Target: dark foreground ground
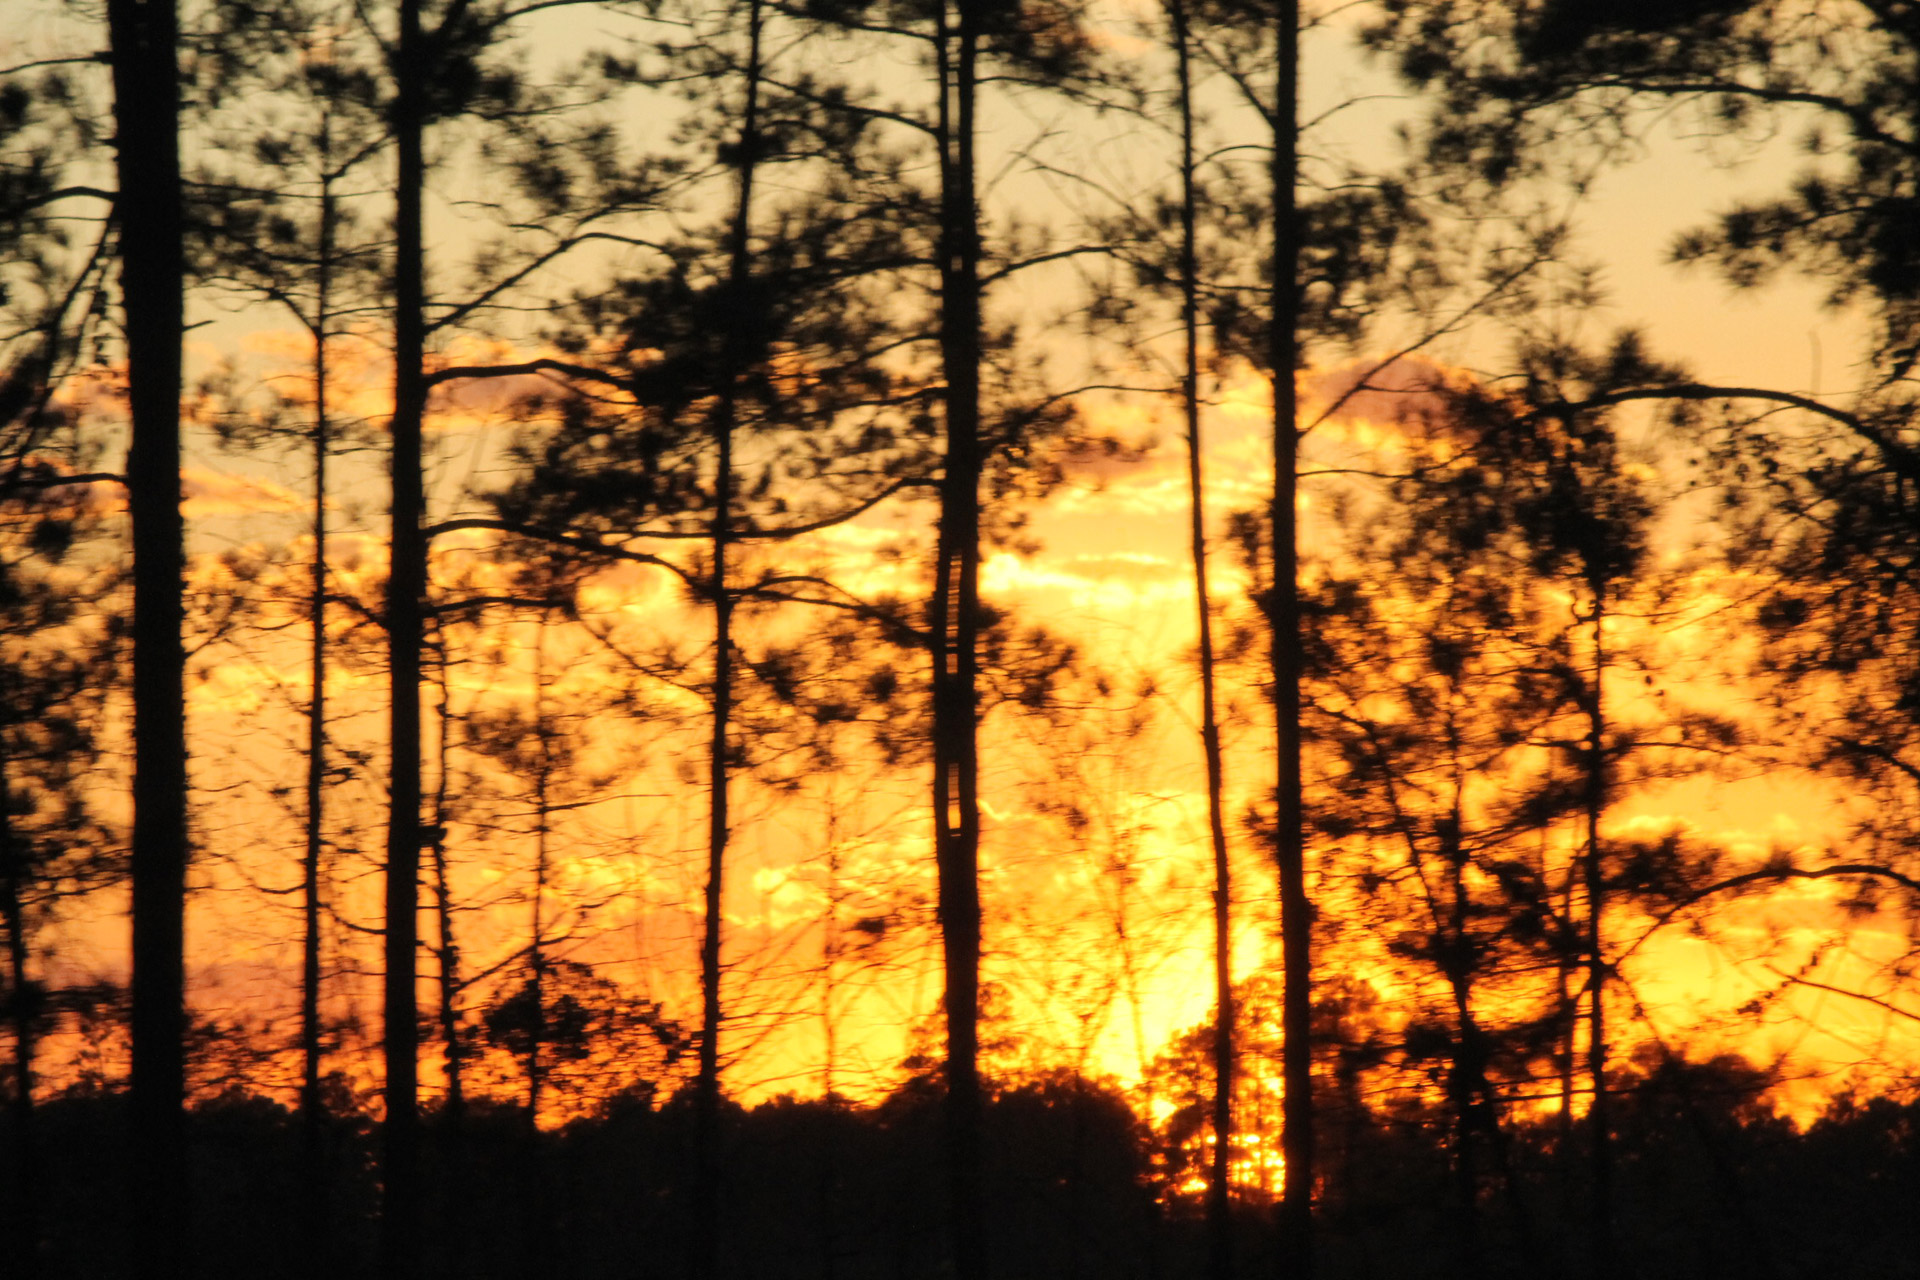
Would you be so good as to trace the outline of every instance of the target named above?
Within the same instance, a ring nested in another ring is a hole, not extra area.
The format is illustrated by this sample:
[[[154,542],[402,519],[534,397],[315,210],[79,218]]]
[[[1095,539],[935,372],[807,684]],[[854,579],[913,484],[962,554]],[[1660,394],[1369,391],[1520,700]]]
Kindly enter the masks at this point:
[[[1841,1105],[1804,1131],[1772,1116],[1737,1070],[1666,1067],[1621,1087],[1615,1148],[1616,1276],[1649,1279],[1911,1278],[1920,1275],[1920,1106],[1883,1099]],[[432,1117],[429,1274],[439,1280],[685,1276],[690,1120],[681,1107],[631,1099],[558,1131],[532,1135],[518,1110],[476,1105],[458,1124]],[[1515,1125],[1473,1144],[1471,1195],[1443,1113],[1403,1110],[1389,1116],[1330,1104],[1325,1118],[1320,1253],[1324,1278],[1595,1277],[1587,1132],[1581,1127]],[[784,1100],[729,1114],[725,1275],[740,1280],[924,1280],[945,1275],[937,1087],[920,1083],[871,1108]],[[1191,1175],[1114,1093],[1070,1077],[1001,1090],[991,1110],[992,1263],[998,1280],[1183,1280],[1204,1274],[1205,1242],[1196,1198],[1168,1189]],[[277,1103],[236,1091],[194,1109],[195,1233],[204,1277],[371,1276],[374,1257],[378,1130],[362,1117],[336,1117],[328,1127],[325,1257],[309,1272],[297,1118]],[[125,1277],[123,1099],[111,1093],[52,1099],[36,1109],[26,1204],[17,1128],[0,1127],[8,1172],[0,1213],[7,1239],[0,1275],[18,1274],[27,1209],[39,1214],[43,1276],[95,1280]],[[1271,1276],[1264,1207],[1251,1196],[1240,1206],[1240,1276]]]

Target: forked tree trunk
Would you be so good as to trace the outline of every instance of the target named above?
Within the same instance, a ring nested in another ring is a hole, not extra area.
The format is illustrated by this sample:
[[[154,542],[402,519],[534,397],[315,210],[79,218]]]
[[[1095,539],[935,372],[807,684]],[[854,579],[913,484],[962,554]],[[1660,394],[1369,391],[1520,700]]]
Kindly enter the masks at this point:
[[[121,259],[132,435],[127,464],[133,555],[134,765],[132,863],[132,1254],[137,1274],[148,1277],[185,1277],[192,1268],[184,1116],[184,899],[188,847],[184,677],[184,550],[179,478],[184,272],[182,192],[178,137],[177,19],[174,0],[108,0],[108,18],[116,117]]]

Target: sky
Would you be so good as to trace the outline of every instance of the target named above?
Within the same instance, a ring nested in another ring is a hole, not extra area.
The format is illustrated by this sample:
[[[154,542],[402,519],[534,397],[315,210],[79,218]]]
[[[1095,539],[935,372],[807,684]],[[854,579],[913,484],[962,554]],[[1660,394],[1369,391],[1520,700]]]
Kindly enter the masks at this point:
[[[1002,1024],[1030,1055],[1135,1082],[1173,1036],[1208,1014],[1205,824],[1191,670],[1195,604],[1186,566],[1184,464],[1170,398],[1110,393],[1084,401],[1088,421],[1141,446],[1137,461],[1079,467],[1031,516],[1032,550],[994,550],[982,571],[987,597],[1073,642],[1110,677],[1067,722],[1041,723],[998,712],[986,730],[988,978],[1003,991]],[[927,1036],[937,996],[921,774],[854,753],[843,776],[807,779],[793,792],[746,781],[726,905],[731,994],[739,1011],[728,1085],[745,1099],[827,1087],[868,1095],[897,1081],[900,1056]],[[596,576],[582,606],[606,642],[513,629],[466,638],[475,660],[451,678],[454,710],[528,708],[535,661],[562,681],[551,697],[585,708],[589,763],[605,784],[561,821],[555,874],[569,936],[561,950],[685,1016],[691,1014],[705,798],[688,774],[699,748],[692,699],[654,688],[640,714],[624,704],[619,649],[673,637],[691,654],[697,617],[659,575],[624,566]],[[1642,155],[1600,178],[1576,211],[1576,250],[1599,264],[1605,302],[1562,321],[1588,338],[1633,325],[1704,380],[1829,394],[1848,386],[1866,334],[1859,316],[1823,310],[1816,289],[1788,280],[1738,294],[1705,270],[1678,271],[1665,261],[1675,235],[1745,193],[1773,188],[1796,163],[1787,138],[1706,156],[1680,117],[1654,130]],[[296,951],[287,886],[297,849],[298,707],[306,687],[296,630],[224,637],[196,655],[191,707],[201,845],[190,924],[195,1001],[213,1017],[251,1020],[290,1035]],[[1915,1047],[1898,1018],[1857,1002],[1794,997],[1728,1029],[1719,1020],[1771,979],[1742,954],[1793,957],[1828,934],[1833,890],[1811,887],[1737,912],[1718,941],[1675,932],[1641,950],[1626,976],[1660,1034],[1702,1035],[1763,1060],[1787,1053],[1806,1080],[1781,1095],[1802,1114],[1865,1052],[1910,1063]],[[361,655],[368,633],[342,619],[343,653],[329,684],[346,781],[335,792],[339,925],[334,931],[335,1011],[367,1032],[377,1019],[370,944],[354,932],[377,923],[381,674]],[[289,576],[270,557],[301,552],[306,468],[290,456],[237,455],[202,437],[192,446],[187,494],[197,591],[212,602]],[[1753,857],[1830,842],[1844,829],[1845,804],[1826,783],[1752,769],[1632,796],[1609,814],[1613,829],[1656,831],[1677,823]],[[454,765],[469,787],[454,843],[458,930],[469,973],[507,961],[527,920],[530,830],[524,795],[471,751]],[[995,208],[1041,218],[1098,210],[1099,198],[1010,162],[1033,136],[1125,187],[1164,179],[1169,152],[1154,129],[1019,106],[988,114]],[[1213,528],[1267,493],[1267,389],[1244,368],[1217,377],[1204,421]],[[201,302],[192,358],[202,372],[231,361],[241,382],[297,388],[304,343],[270,307]],[[500,407],[519,386],[464,391],[441,402],[431,492],[442,515],[502,475]],[[1354,92],[1380,98],[1338,118],[1330,151],[1371,159],[1410,104],[1351,50],[1337,23],[1310,47],[1308,110]],[[380,457],[373,448],[344,460],[334,564],[342,586],[369,588],[382,570]],[[829,559],[856,593],[913,589],[914,578],[884,550],[929,513],[884,512],[821,536],[806,551]],[[1001,289],[998,305],[1027,319],[1028,344],[1068,372],[1094,362],[1061,299],[1073,276],[1058,271]],[[1252,842],[1237,834],[1238,972],[1260,973],[1273,954],[1270,872]],[[105,900],[52,939],[68,974],[121,972],[125,927]],[[1254,688],[1233,686],[1228,760],[1231,813],[1259,798],[1263,740]],[[338,343],[345,413],[379,423],[388,374],[375,344]],[[1501,339],[1473,326],[1421,353],[1428,366],[1467,376],[1501,367]],[[1360,450],[1397,431],[1384,406],[1361,405],[1326,429],[1327,447]],[[1892,925],[1870,920],[1823,970],[1839,983],[1899,943]],[[458,253],[466,158],[442,182],[435,249],[443,262]],[[1393,334],[1353,352],[1326,352],[1304,379],[1310,392],[1378,359]],[[440,569],[497,583],[485,536],[451,544]],[[1164,376],[1165,336],[1110,362],[1130,382]],[[522,332],[445,351],[450,362],[527,349],[533,338]],[[1231,601],[1246,580],[1223,547],[1213,563],[1218,598]],[[68,34],[31,22],[0,47],[0,57]],[[559,25],[540,35],[541,58],[580,36]],[[1693,695],[1736,699],[1704,668]],[[1141,39],[1117,16],[1107,30],[1116,48]],[[1710,651],[1718,641],[1709,620],[1684,644]],[[1700,598],[1737,594],[1738,584],[1701,580]],[[896,65],[873,73],[905,94],[911,86]],[[1231,130],[1235,108],[1218,96],[1218,128]]]

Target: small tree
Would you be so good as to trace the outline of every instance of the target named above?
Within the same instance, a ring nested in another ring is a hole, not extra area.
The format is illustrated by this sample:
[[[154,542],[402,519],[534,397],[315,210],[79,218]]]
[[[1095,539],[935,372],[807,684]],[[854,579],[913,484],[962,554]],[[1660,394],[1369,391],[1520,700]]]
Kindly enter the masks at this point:
[[[36,937],[71,899],[120,881],[126,867],[119,836],[98,812],[103,715],[118,682],[112,675],[125,635],[115,598],[120,576],[101,565],[87,544],[101,537],[101,514],[86,487],[17,489],[0,513],[0,930],[4,930],[6,957],[6,1024],[12,1036],[11,1091],[13,1209],[10,1251],[25,1275],[38,1275],[42,1259],[39,1204],[43,1178],[35,1113],[37,1045],[56,1008],[44,979],[35,972]]]
[[[326,689],[328,669],[330,461],[355,432],[334,405],[332,344],[371,313],[383,263],[345,184],[380,154],[386,139],[371,66],[355,64],[350,13],[291,3],[273,6],[217,6],[214,16],[221,25],[207,58],[214,68],[200,109],[207,113],[218,160],[203,160],[192,176],[190,232],[197,277],[217,291],[276,303],[313,342],[308,395],[286,395],[265,415],[236,414],[217,424],[227,445],[305,449],[312,469],[312,539],[305,613],[309,632],[301,889],[300,1086],[302,1194],[309,1266],[316,1277],[333,1269],[323,1101],[322,932],[327,903],[325,794],[329,775]],[[263,131],[254,115],[263,94],[297,113],[292,124],[277,118]]]

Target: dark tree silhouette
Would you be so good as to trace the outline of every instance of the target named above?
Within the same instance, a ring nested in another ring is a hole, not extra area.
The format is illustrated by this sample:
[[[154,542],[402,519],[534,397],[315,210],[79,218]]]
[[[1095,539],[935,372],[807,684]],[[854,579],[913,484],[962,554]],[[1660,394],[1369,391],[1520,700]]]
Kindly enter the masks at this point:
[[[218,121],[222,112],[251,113],[261,93],[299,109],[294,122],[247,120],[236,130],[209,130],[221,150],[201,160],[190,180],[190,248],[197,280],[221,291],[275,303],[312,339],[310,406],[287,399],[261,416],[241,414],[217,424],[226,444],[256,450],[269,446],[306,449],[312,470],[312,539],[306,607],[309,647],[301,890],[300,1097],[303,1212],[309,1275],[329,1275],[339,1265],[330,1247],[321,962],[327,895],[326,783],[329,778],[326,688],[328,672],[330,461],[356,433],[334,408],[330,343],[354,320],[375,310],[381,260],[346,185],[378,155],[386,139],[373,69],[355,61],[350,14],[296,3],[273,6],[220,6],[213,15],[221,25],[205,56],[219,68],[198,107]]]
[[[1297,489],[1299,466],[1298,408],[1295,373],[1300,363],[1301,237],[1296,190],[1299,173],[1299,7],[1291,0],[1276,6],[1273,16],[1276,77],[1269,119],[1272,129],[1271,189],[1272,251],[1266,363],[1273,391],[1273,497],[1268,518],[1272,563],[1267,606],[1272,634],[1271,660],[1277,760],[1275,855],[1278,869],[1285,995],[1283,1003],[1286,1183],[1279,1211],[1279,1264],[1284,1275],[1310,1280],[1314,1272],[1312,1200],[1315,1174],[1315,1137],[1312,1092],[1312,934],[1315,913],[1307,892],[1301,757],[1302,626],[1298,577]]]
[[[13,1198],[6,1249],[23,1277],[33,1280],[48,1263],[41,1214],[45,1177],[37,1120],[39,1042],[59,1014],[59,996],[34,972],[37,936],[67,901],[124,874],[124,864],[99,817],[86,777],[100,765],[99,714],[115,681],[110,673],[123,603],[110,598],[114,579],[89,567],[104,511],[89,483],[118,483],[120,477],[91,474],[98,442],[55,397],[71,377],[99,358],[114,251],[113,218],[102,218],[85,252],[78,251],[68,226],[80,220],[75,204],[106,206],[112,195],[71,181],[93,145],[83,100],[64,66],[56,65],[0,74],[0,239],[8,248],[0,282],[0,525],[0,615],[5,638],[0,675],[0,921],[6,940],[5,1022],[13,1038],[9,1107],[14,1134],[6,1174]]]
[[[396,149],[393,282],[395,373],[389,474],[391,483],[390,565],[385,603],[390,688],[388,785],[390,810],[385,865],[383,1052],[385,1084],[381,1269],[385,1280],[414,1280],[421,1268],[421,1208],[416,991],[421,823],[421,671],[426,565],[422,476],[422,426],[427,402],[423,206],[425,176],[424,137],[429,120],[428,83],[436,70],[422,26],[422,0],[399,0],[397,40],[393,48],[391,121]]]
[[[87,487],[45,488],[23,486],[0,509],[0,878],[0,930],[4,930],[6,958],[5,1017],[13,1042],[9,1078],[13,1137],[9,1174],[14,1184],[7,1253],[23,1277],[38,1276],[44,1265],[40,1204],[46,1172],[40,1156],[36,1110],[38,1042],[57,1012],[57,996],[34,970],[38,936],[71,900],[120,881],[125,871],[123,843],[100,814],[94,785],[104,762],[100,731],[105,704],[119,684],[112,672],[125,636],[120,602],[113,597],[121,577],[96,561],[102,514]],[[33,460],[36,469],[48,468],[63,442],[54,435]]]
[[[984,77],[1040,88],[1075,81],[1090,51],[1075,8],[1067,6],[992,6],[977,0],[945,0],[929,10],[914,13],[861,4],[815,6],[817,17],[863,35],[906,39],[931,75],[935,105],[919,116],[852,105],[914,131],[935,153],[937,189],[930,227],[943,458],[933,575],[923,629],[930,667],[932,805],[946,1033],[943,1072],[949,1228],[955,1273],[963,1280],[982,1280],[989,1268],[982,1143],[985,1096],[980,1070],[981,826],[979,741],[983,688],[983,645],[995,619],[980,597],[984,481],[993,473],[995,458],[1060,421],[1058,412],[1000,403],[986,388],[991,355],[1006,343],[1004,335],[990,335],[983,308],[987,290],[1014,266],[988,260],[978,172],[980,89]]]
[[[1360,891],[1354,908],[1400,963],[1437,985],[1415,1003],[1401,1039],[1407,1059],[1434,1067],[1452,1128],[1454,1272],[1480,1274],[1489,1266],[1481,1204],[1488,1173],[1514,1198],[1515,1187],[1501,1086],[1528,1073],[1531,1019],[1558,1017],[1558,988],[1547,989],[1552,946],[1567,942],[1548,902],[1561,867],[1545,865],[1543,832],[1578,808],[1588,789],[1568,795],[1551,770],[1551,742],[1579,712],[1569,630],[1528,568],[1529,546],[1519,513],[1503,506],[1525,481],[1483,454],[1469,435],[1450,423],[1412,449],[1456,457],[1395,483],[1387,503],[1356,501],[1343,516],[1344,538],[1310,598],[1308,731],[1329,756],[1325,804],[1315,812],[1315,828],[1340,855],[1331,861]],[[1529,1252],[1532,1232],[1525,1207],[1516,1199],[1515,1223]]]
[[[586,245],[627,239],[608,227],[625,217],[656,208],[667,173],[622,161],[609,128],[589,115],[577,128],[567,124],[576,103],[561,87],[532,88],[505,48],[514,22],[550,6],[454,2],[434,9],[430,28],[422,0],[403,0],[389,53],[387,117],[395,151],[393,269],[395,388],[392,420],[390,569],[384,608],[392,691],[386,920],[385,1041],[388,1105],[384,1272],[394,1277],[417,1275],[420,1263],[417,972],[420,855],[434,834],[422,821],[421,740],[421,646],[425,638],[428,545],[433,532],[426,524],[423,428],[432,387],[499,371],[426,367],[428,340],[491,317],[526,295],[541,272]],[[476,256],[474,290],[459,300],[428,296],[423,219],[426,135],[433,125],[459,118],[478,119],[504,135],[484,153],[500,165],[502,181],[486,204],[517,232],[538,228],[537,243],[483,244]],[[604,102],[613,82],[598,75],[568,79],[588,105]],[[612,58],[603,60],[619,80],[624,68]]]
[[[1906,7],[1850,2],[1811,9],[1774,0],[1742,0],[1626,9],[1560,0],[1497,7],[1464,0],[1395,0],[1371,35],[1411,81],[1440,96],[1431,147],[1437,160],[1494,187],[1568,175],[1567,166],[1627,156],[1654,121],[1680,112],[1708,138],[1739,140],[1773,127],[1806,127],[1811,159],[1778,194],[1735,202],[1672,244],[1674,261],[1712,265],[1736,288],[1796,274],[1822,284],[1832,305],[1862,307],[1879,326],[1861,384],[1849,397],[1805,395],[1785,388],[1714,385],[1666,374],[1595,391],[1586,407],[1665,400],[1674,416],[1717,438],[1741,567],[1777,573],[1781,589],[1756,619],[1768,640],[1767,673],[1808,760],[1876,794],[1892,823],[1868,823],[1867,837],[1903,843],[1916,797],[1916,725],[1903,710],[1913,668],[1911,649],[1881,622],[1913,593],[1908,490],[1915,475],[1913,358],[1920,347],[1920,274],[1911,230],[1920,120],[1907,89],[1920,51],[1920,26]]]
[[[136,1263],[142,1275],[172,1277],[190,1274],[194,1235],[189,1211],[184,1124],[184,901],[188,851],[183,629],[183,529],[179,491],[181,348],[184,320],[183,206],[178,127],[177,15],[172,0],[112,0],[107,11],[114,90],[122,295],[132,426],[127,471],[133,549],[134,812],[132,837],[133,943],[132,1205]]]
[[[1179,128],[1180,238],[1177,269],[1182,331],[1180,398],[1186,436],[1189,518],[1188,537],[1197,607],[1197,667],[1201,699],[1201,739],[1206,775],[1207,822],[1214,870],[1213,905],[1213,955],[1215,1002],[1213,1107],[1211,1118],[1214,1146],[1208,1177],[1209,1273],[1216,1280],[1230,1280],[1234,1272],[1234,1236],[1232,1206],[1232,1156],[1234,1133],[1235,998],[1232,975],[1232,875],[1224,809],[1224,768],[1216,694],[1216,666],[1207,543],[1201,424],[1201,311],[1204,287],[1200,278],[1198,209],[1199,191],[1191,20],[1185,0],[1169,0],[1164,6],[1175,59]]]

